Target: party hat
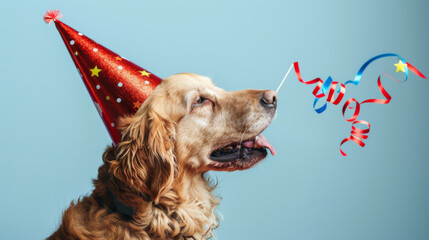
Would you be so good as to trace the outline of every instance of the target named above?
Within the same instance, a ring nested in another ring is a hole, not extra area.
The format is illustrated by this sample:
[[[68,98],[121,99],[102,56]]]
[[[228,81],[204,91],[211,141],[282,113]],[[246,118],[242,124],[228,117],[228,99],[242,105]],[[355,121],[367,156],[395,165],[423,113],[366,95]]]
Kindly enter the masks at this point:
[[[118,118],[125,115],[133,115],[161,81],[161,79],[145,69],[131,62],[101,45],[60,21],[57,19],[62,17],[58,10],[50,10],[43,16],[46,23],[54,22],[78,70],[99,114],[103,121],[114,143],[117,144],[121,137],[121,132],[116,127]]]

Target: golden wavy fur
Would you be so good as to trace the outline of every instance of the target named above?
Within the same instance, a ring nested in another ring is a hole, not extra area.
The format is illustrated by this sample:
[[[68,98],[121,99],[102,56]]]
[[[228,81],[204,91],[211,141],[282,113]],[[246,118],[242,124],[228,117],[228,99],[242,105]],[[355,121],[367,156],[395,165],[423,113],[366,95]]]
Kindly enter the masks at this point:
[[[56,232],[47,239],[142,239],[185,239],[191,236],[195,239],[202,239],[210,229],[218,224],[218,219],[214,211],[220,201],[212,192],[215,186],[206,178],[206,172],[210,170],[225,171],[242,170],[253,166],[265,157],[263,153],[251,158],[224,162],[214,161],[208,156],[216,149],[231,143],[253,138],[266,128],[272,120],[275,111],[268,110],[262,106],[260,100],[265,91],[259,90],[247,90],[232,92],[227,92],[213,85],[210,79],[194,74],[184,73],[170,76],[162,82],[134,115],[121,119],[122,139],[117,145],[108,147],[103,154],[103,164],[98,171],[98,178],[94,180],[94,190],[90,195],[71,203],[63,215],[61,224]],[[134,213],[131,219],[126,219],[119,213],[111,210],[115,207],[112,192],[122,204],[133,207]],[[150,200],[145,200],[143,196],[148,196]]]

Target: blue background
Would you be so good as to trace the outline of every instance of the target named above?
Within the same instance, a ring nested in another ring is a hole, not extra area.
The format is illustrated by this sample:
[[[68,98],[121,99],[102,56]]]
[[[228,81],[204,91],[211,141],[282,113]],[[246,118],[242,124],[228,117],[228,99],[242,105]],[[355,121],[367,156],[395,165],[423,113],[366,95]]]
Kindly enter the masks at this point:
[[[54,25],[45,25],[41,18],[47,9],[60,9],[65,16],[64,22],[98,42],[163,78],[178,72],[193,72],[211,77],[217,85],[227,90],[237,90],[246,88],[275,89],[292,62],[299,60],[304,79],[332,77],[341,82],[352,79],[361,65],[371,57],[384,52],[398,53],[429,76],[428,22],[429,1],[267,1],[144,1],[140,0],[108,1],[76,1],[4,1],[0,10],[0,71],[0,170],[0,239],[44,239],[56,229],[62,212],[72,200],[89,193],[92,188],[91,179],[96,177],[103,150],[111,141]],[[387,78],[382,83],[394,99],[388,105],[364,104],[359,119],[371,122],[371,131],[364,148],[348,142],[343,148],[350,156],[342,158],[338,148],[340,141],[350,134],[351,126],[341,115],[342,103],[336,107],[331,104],[321,116],[312,111],[312,87],[299,83],[292,72],[279,94],[278,116],[264,134],[277,149],[278,155],[269,157],[255,168],[240,172],[210,174],[219,181],[218,194],[223,197],[219,210],[225,217],[216,233],[218,239],[339,239],[429,239],[429,171],[427,94],[429,83],[411,73],[409,81],[401,84]],[[378,74],[385,72],[401,79],[405,74],[395,73],[396,58],[388,58],[371,65],[359,86],[347,85],[346,99],[353,97],[359,100],[382,97],[375,82]]]

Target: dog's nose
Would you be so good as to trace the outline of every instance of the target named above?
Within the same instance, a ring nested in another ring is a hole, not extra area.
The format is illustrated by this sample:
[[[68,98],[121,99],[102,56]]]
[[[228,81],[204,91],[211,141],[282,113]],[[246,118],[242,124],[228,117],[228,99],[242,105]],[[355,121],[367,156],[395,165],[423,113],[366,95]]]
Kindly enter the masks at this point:
[[[260,102],[262,106],[269,108],[273,108],[275,109],[277,105],[277,95],[275,91],[271,90],[266,90],[268,91],[263,92]]]

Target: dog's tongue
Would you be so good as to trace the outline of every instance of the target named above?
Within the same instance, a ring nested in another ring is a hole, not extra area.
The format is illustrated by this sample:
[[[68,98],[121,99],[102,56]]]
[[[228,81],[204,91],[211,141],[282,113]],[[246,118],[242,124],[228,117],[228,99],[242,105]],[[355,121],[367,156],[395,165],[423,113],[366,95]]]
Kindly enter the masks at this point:
[[[242,145],[249,148],[257,147],[261,147],[268,148],[273,156],[277,153],[276,152],[274,148],[263,135],[259,135],[254,139],[256,140],[251,140],[243,142]]]

